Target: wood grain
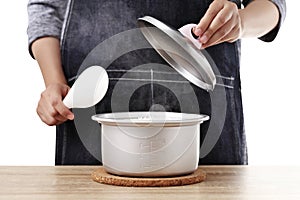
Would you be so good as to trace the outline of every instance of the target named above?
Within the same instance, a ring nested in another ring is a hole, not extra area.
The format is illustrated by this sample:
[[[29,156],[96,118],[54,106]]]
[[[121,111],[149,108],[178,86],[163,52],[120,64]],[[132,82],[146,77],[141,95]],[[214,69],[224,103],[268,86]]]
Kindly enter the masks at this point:
[[[270,166],[257,167],[247,166],[202,166],[202,168],[207,174],[206,180],[201,183],[183,186],[164,187],[160,188],[155,187],[126,187],[106,185],[95,182],[91,179],[91,173],[99,166],[73,166],[39,167],[10,167],[2,166],[0,169],[0,199],[10,200],[13,199],[65,199],[79,200],[84,199],[186,199],[221,199],[300,199],[300,166],[296,167]]]

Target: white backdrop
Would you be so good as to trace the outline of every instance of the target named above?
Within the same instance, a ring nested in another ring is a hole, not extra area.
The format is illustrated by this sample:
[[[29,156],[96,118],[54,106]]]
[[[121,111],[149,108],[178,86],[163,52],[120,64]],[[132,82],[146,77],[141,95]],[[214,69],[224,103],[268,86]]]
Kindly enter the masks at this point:
[[[299,76],[300,76],[299,51],[300,43],[298,39],[300,35],[298,9],[300,5],[300,1],[287,1],[288,11],[286,21],[274,43],[264,43],[256,39],[244,39],[242,43],[242,65],[241,70],[245,123],[249,152],[249,165],[300,165],[300,159],[298,153],[300,153],[300,133],[298,125],[300,123],[298,113],[300,113]],[[38,67],[35,61],[30,58],[27,49],[27,37],[26,33],[27,23],[27,13],[26,8],[27,0],[20,1],[2,1],[0,14],[1,26],[0,36],[1,42],[1,53],[0,104],[1,108],[0,115],[0,165],[54,165],[55,145],[55,127],[49,127],[41,122],[35,111],[40,94],[44,89],[44,84]]]

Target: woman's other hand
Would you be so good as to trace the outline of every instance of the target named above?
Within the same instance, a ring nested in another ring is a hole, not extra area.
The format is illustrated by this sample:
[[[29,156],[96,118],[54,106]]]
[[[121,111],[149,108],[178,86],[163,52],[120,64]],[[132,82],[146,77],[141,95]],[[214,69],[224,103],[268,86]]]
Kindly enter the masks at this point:
[[[231,1],[225,0],[214,0],[210,5],[207,11],[197,26],[193,30],[195,35],[199,36],[199,40],[202,44],[202,48],[204,48],[218,44],[224,42],[233,42],[241,38],[250,37],[260,37],[268,33],[275,28],[279,21],[279,11],[276,5],[272,1],[268,0],[255,0],[250,3],[243,9],[238,9],[237,5]]]
[[[66,95],[70,89],[65,78],[62,68],[60,50],[60,43],[58,39],[53,37],[43,37],[33,42],[32,47],[32,51],[34,56],[38,62],[43,76],[46,88],[42,93],[37,108],[37,113],[43,122],[49,125],[57,125],[62,123],[67,120],[74,120],[74,114],[63,104],[62,100]]]
[[[70,89],[67,85],[63,84],[50,84],[41,94],[41,95],[37,108],[37,114],[38,114],[42,121],[48,125],[57,125],[62,123],[66,121],[67,120],[73,120],[74,118],[74,114],[64,105],[62,100],[66,95]]]
[[[242,34],[242,24],[241,19],[238,8],[236,4],[227,0],[214,0],[210,5],[207,11],[199,23],[194,29],[194,34],[199,36],[199,40],[202,44],[202,48],[204,48],[224,42],[233,42],[240,38]]]

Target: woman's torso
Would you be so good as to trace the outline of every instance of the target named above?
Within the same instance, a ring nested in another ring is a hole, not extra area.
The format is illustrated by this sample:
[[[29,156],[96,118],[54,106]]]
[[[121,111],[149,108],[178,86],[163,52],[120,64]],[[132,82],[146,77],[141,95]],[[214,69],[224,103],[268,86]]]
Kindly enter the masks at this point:
[[[78,71],[89,54],[96,48],[118,34],[127,37],[128,30],[135,30],[137,26],[137,19],[146,15],[154,17],[175,28],[179,28],[187,23],[197,23],[206,12],[211,0],[192,0],[188,1],[176,0],[163,1],[159,0],[147,0],[143,1],[129,0],[104,0],[100,1],[90,0],[71,0],[69,4],[62,37],[62,59],[65,74],[71,85]],[[91,57],[99,66],[110,62],[110,66],[105,66],[110,78],[110,85],[107,95],[95,108],[97,112],[127,111],[152,109],[179,112],[200,113],[211,115],[211,107],[210,94],[191,84],[170,67],[166,63],[152,48],[132,50],[127,52],[118,57],[108,55],[102,60],[96,54]],[[204,163],[246,163],[241,97],[240,92],[239,69],[239,42],[230,44],[225,43],[206,49],[217,65],[220,75],[216,78],[223,83],[217,86],[226,91],[227,108],[225,121],[221,136],[214,149],[206,158],[202,159]],[[58,141],[58,146],[69,146],[58,151],[59,155],[72,150],[71,143],[66,142],[69,136],[65,136],[63,140]],[[118,45],[123,42],[114,40],[110,50],[113,54],[119,51]],[[210,127],[209,122],[201,125],[202,140]],[[78,126],[77,131],[81,139],[86,136],[81,136]],[[88,147],[81,141],[88,151],[93,148]],[[136,46],[134,41],[127,46]],[[100,54],[107,49],[98,49]],[[99,153],[99,149],[90,151]],[[61,135],[71,135],[63,132]],[[76,130],[76,125],[72,129]],[[94,153],[89,152],[96,157]]]

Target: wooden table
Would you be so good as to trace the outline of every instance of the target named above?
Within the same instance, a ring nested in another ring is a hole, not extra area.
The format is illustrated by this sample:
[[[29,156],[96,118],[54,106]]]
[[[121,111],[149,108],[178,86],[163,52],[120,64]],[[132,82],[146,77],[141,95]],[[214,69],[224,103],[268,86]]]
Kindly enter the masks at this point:
[[[207,180],[201,183],[187,186],[156,188],[145,188],[123,187],[100,184],[92,181],[90,174],[98,166],[70,166],[48,167],[8,167],[2,166],[0,169],[0,199],[10,200],[13,199],[58,199],[72,199],[70,200],[94,199],[170,199],[174,200],[179,199],[191,200],[200,199],[280,199],[300,199],[300,166],[296,167],[285,167],[275,166],[263,167],[241,166],[204,166],[201,168],[207,172]]]

